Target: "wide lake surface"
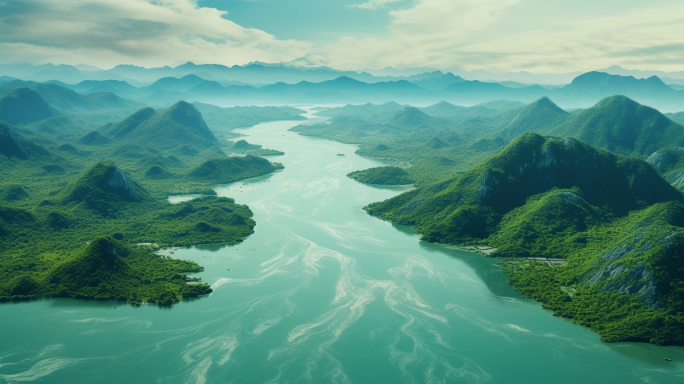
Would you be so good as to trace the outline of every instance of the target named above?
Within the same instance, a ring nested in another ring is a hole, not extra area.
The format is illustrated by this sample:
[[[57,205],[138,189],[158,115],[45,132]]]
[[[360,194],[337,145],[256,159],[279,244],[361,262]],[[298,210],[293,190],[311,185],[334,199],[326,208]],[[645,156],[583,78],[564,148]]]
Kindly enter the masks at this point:
[[[422,242],[410,228],[399,227],[368,216],[361,207],[402,193],[403,188],[372,188],[345,177],[347,173],[381,164],[355,155],[355,146],[304,137],[287,130],[299,122],[273,122],[242,130],[248,141],[287,153],[271,160],[284,163],[285,169],[271,175],[215,188],[220,195],[233,197],[253,210],[257,224],[254,234],[239,245],[167,249],[160,253],[191,260],[206,267],[198,276],[215,289],[211,295],[177,304],[171,309],[150,305],[135,307],[115,302],[87,302],[63,299],[0,305],[0,382],[79,383],[487,383],[684,383],[684,349],[631,343],[605,344],[595,333],[542,309],[540,305],[519,296],[508,285],[495,260],[453,248]]]

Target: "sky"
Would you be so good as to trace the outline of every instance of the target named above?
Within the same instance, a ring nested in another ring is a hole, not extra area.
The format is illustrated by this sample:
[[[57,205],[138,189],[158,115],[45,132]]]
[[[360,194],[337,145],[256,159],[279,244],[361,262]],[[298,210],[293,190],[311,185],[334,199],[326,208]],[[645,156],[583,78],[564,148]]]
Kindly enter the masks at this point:
[[[0,63],[88,64],[107,69],[118,64],[131,64],[149,67],[180,64],[190,61],[199,64],[241,65],[255,61],[272,63],[283,62],[306,66],[322,65],[345,70],[424,67],[443,69],[458,68],[466,70],[483,69],[498,73],[524,71],[535,73],[561,73],[592,70],[618,65],[630,69],[673,71],[684,71],[684,0],[276,0],[0,0]]]

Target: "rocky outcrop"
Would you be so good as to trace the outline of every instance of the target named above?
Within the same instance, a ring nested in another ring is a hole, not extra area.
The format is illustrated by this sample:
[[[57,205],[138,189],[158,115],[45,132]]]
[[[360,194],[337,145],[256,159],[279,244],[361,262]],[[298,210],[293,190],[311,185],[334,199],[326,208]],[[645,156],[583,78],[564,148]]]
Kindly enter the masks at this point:
[[[659,302],[660,294],[649,264],[642,259],[644,254],[655,249],[666,254],[662,257],[670,257],[672,253],[676,251],[675,241],[678,236],[684,236],[684,231],[680,229],[655,228],[651,226],[642,227],[636,226],[627,240],[612,248],[594,262],[598,265],[602,265],[593,270],[586,279],[585,283],[599,286],[602,291],[616,291],[632,295],[637,295],[644,304],[654,311],[662,306]]]
[[[496,187],[501,181],[502,177],[496,174],[492,169],[488,168],[483,175],[480,188],[478,190],[476,197],[476,201],[479,203],[485,203],[493,196],[493,192]]]
[[[107,181],[107,185],[115,189],[118,189],[129,195],[132,200],[136,200],[137,198],[132,189],[123,172],[118,168],[114,168],[113,172]]]

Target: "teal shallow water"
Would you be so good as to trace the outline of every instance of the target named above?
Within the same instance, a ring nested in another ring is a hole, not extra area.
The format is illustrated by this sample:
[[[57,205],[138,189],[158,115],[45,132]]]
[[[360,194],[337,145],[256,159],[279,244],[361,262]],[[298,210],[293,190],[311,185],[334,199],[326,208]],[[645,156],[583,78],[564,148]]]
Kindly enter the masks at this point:
[[[253,209],[257,225],[255,233],[240,245],[165,250],[161,253],[199,262],[206,270],[198,275],[215,289],[210,296],[183,302],[170,309],[144,305],[138,308],[111,302],[102,303],[71,300],[43,300],[26,303],[0,305],[0,383],[32,381],[47,383],[392,383],[681,383],[684,378],[684,349],[628,343],[604,344],[593,332],[552,315],[511,290],[495,261],[472,253],[420,241],[410,228],[400,227],[369,217],[360,209],[367,204],[396,195],[405,189],[368,187],[345,177],[346,173],[380,164],[354,155],[355,146],[303,137],[286,130],[295,122],[272,122],[241,131],[248,141],[287,153],[272,160],[284,163],[286,169],[272,175],[216,188],[219,195],[230,196]]]

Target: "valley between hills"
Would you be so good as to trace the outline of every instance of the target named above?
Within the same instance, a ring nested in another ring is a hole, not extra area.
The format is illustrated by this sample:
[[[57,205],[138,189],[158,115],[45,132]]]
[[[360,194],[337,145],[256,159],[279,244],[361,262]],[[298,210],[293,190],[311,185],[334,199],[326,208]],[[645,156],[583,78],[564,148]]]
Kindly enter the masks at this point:
[[[665,114],[643,102],[652,102],[666,111],[674,111],[682,95],[658,79],[637,79],[595,72],[581,75],[564,88],[508,88],[500,84],[459,80],[445,74],[371,83],[345,77],[316,83],[277,84],[231,93],[231,86],[218,86],[195,75],[163,78],[143,88],[108,80],[87,80],[77,84],[2,79],[0,91],[0,300],[17,301],[57,297],[167,306],[212,292],[211,286],[188,275],[204,268],[197,263],[157,255],[158,247],[240,243],[254,232],[256,224],[251,209],[232,198],[216,196],[215,186],[289,170],[276,160],[285,153],[276,148],[266,148],[233,130],[266,122],[287,120],[304,122],[289,129],[300,135],[358,145],[357,153],[387,165],[349,173],[350,178],[368,185],[413,185],[414,189],[364,207],[368,215],[398,224],[413,226],[423,241],[485,250],[488,255],[499,259],[510,284],[522,295],[542,303],[553,314],[590,328],[606,342],[634,341],[665,345],[684,345],[684,127],[679,113]],[[280,106],[223,107],[212,105],[244,96],[247,101],[260,100]],[[309,122],[298,104],[310,103],[317,98],[347,105],[320,105]],[[201,197],[177,204],[168,203],[168,195],[196,194]]]

